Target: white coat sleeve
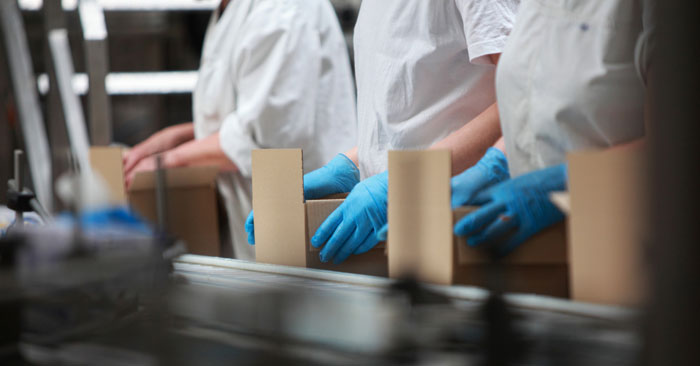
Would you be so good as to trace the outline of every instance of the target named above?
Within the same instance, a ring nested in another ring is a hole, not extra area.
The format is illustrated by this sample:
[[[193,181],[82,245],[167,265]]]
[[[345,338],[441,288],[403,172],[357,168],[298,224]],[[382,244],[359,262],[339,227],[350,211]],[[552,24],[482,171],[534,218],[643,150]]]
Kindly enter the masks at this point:
[[[224,119],[220,131],[220,143],[227,157],[234,162],[243,176],[251,177],[251,153],[253,149],[272,148],[300,148],[313,137],[317,86],[321,63],[319,35],[310,25],[296,17],[277,13],[273,8],[270,12],[262,11],[248,19],[237,41],[240,45],[235,47],[231,65],[236,91],[236,109]]]
[[[470,62],[477,64],[493,64],[488,55],[501,53],[505,46],[507,38],[514,25],[517,10],[520,0],[455,0],[463,22],[464,31]]]

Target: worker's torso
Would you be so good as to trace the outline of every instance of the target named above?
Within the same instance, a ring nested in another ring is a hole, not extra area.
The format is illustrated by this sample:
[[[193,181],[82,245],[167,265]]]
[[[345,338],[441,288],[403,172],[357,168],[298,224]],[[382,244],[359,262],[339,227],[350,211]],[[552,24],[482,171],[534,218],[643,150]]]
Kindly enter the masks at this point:
[[[365,0],[362,4],[355,32],[355,54],[358,95],[358,128],[360,169],[364,178],[387,169],[387,150],[416,149],[426,148],[460,128],[495,102],[494,81],[494,67],[490,65],[477,65],[470,62],[463,22],[455,0]]]
[[[354,140],[354,126],[341,131],[353,131],[352,136],[343,137],[349,142],[343,146],[334,138],[323,139],[337,132],[332,127],[335,123],[354,124],[356,120],[354,113],[354,97],[352,93],[352,80],[344,40],[331,6],[324,0],[236,0],[230,2],[221,16],[213,15],[206,34],[200,64],[198,81],[193,94],[193,115],[196,138],[201,139],[219,131],[226,117],[239,108],[251,108],[246,105],[238,105],[236,68],[242,61],[237,59],[242,45],[239,39],[245,28],[246,20],[258,12],[265,12],[275,7],[275,14],[286,16],[303,16],[314,24],[323,42],[321,53],[325,68],[318,77],[316,85],[298,85],[299,88],[316,88],[314,121],[303,122],[330,126],[318,133],[319,142],[308,141],[306,146],[289,146],[288,141],[266,141],[263,148],[305,148],[305,170],[309,171],[320,167],[343,149],[349,148]],[[245,219],[252,208],[252,183],[250,177],[237,173],[226,173],[219,176],[218,186],[226,208],[236,258],[254,261],[254,247],[247,244],[244,228]],[[249,134],[251,139],[256,140],[256,128],[266,128],[262,124],[252,126],[250,131],[241,132]],[[279,32],[285,32],[285,25],[279,25]],[[340,118],[333,113],[343,114]]]
[[[640,0],[602,0],[586,1],[564,0],[524,0],[520,7],[516,23],[498,67],[497,86],[499,108],[511,174],[515,176],[537,169],[565,162],[566,153],[573,150],[608,147],[640,138],[644,135],[643,112],[644,87],[635,67],[635,46],[642,29],[642,16]]]

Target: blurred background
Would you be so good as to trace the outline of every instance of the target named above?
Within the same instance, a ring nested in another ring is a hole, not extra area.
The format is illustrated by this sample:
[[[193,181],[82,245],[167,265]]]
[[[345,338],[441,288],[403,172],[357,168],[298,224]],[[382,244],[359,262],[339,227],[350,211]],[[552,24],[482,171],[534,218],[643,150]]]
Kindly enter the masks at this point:
[[[213,10],[219,4],[219,0],[101,0],[106,30],[107,91],[111,109],[114,142],[132,146],[166,126],[192,121],[191,91],[195,83],[204,34]],[[80,94],[85,115],[89,116],[89,108],[84,25],[81,21],[77,0],[59,0],[65,13],[55,15],[48,21],[44,21],[43,0],[18,0],[25,27],[32,64],[37,80],[45,116],[47,116],[46,103],[49,81],[47,67],[46,28],[64,25],[68,32],[72,60],[75,68],[74,89]],[[16,107],[12,96],[4,47],[0,51],[0,162],[0,191],[5,192],[7,181],[12,174],[11,157],[12,151],[21,145]],[[352,55],[352,35],[361,0],[330,0],[335,8]],[[0,204],[6,203],[6,197],[0,194]]]

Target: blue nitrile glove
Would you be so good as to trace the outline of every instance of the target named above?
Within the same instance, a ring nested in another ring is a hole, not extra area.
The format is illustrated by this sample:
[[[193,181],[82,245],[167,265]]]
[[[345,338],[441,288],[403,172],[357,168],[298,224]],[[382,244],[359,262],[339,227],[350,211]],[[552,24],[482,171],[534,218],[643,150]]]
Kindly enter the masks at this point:
[[[312,245],[317,248],[326,243],[320,254],[321,262],[327,262],[332,259],[335,264],[343,263],[351,254],[362,254],[373,248],[378,242],[375,234],[387,223],[387,207],[388,173],[384,172],[367,179],[356,185],[344,202],[323,222],[311,240]]]
[[[485,154],[479,162],[459,175],[454,176],[451,180],[451,203],[453,208],[455,208],[474,204],[473,200],[477,195],[485,189],[510,178],[506,156],[501,150],[492,147],[487,150]]]
[[[304,198],[308,200],[322,198],[333,194],[346,193],[351,191],[355,185],[359,183],[360,177],[359,170],[352,160],[343,154],[338,154],[326,165],[305,175],[304,176]],[[248,234],[248,243],[254,246],[254,215],[252,210],[245,223],[245,229]]]
[[[471,246],[477,246],[485,242],[503,242],[500,253],[504,255],[509,253],[533,235],[550,226],[562,220],[564,216],[549,199],[550,192],[566,190],[567,172],[567,165],[563,164],[532,172],[503,182],[478,194],[473,203],[482,207],[465,217],[456,224],[454,231],[457,236],[467,236],[467,243]]]
[[[451,205],[455,208],[474,204],[473,200],[477,194],[485,189],[510,178],[506,156],[501,150],[492,147],[487,150],[485,154],[479,162],[465,171],[451,179],[451,188],[452,192]],[[382,241],[387,241],[388,224],[377,233],[377,240]]]

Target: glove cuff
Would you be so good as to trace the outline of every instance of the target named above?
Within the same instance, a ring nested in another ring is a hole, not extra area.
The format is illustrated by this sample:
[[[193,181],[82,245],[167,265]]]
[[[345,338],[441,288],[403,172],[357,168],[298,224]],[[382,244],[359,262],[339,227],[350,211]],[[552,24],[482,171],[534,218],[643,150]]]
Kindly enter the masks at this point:
[[[358,168],[353,161],[344,154],[340,153],[333,158],[326,166],[332,173],[338,177],[338,181],[342,192],[350,192],[354,186],[360,182],[360,173]]]
[[[489,180],[493,184],[501,182],[511,178],[510,177],[507,158],[504,153],[499,149],[492,147],[490,147],[480,162],[481,163],[485,164]]]

